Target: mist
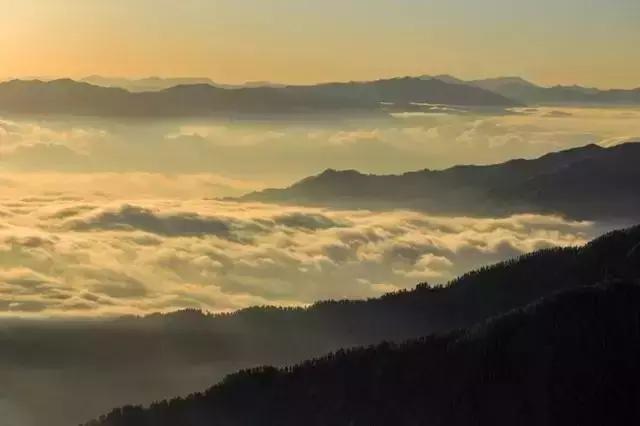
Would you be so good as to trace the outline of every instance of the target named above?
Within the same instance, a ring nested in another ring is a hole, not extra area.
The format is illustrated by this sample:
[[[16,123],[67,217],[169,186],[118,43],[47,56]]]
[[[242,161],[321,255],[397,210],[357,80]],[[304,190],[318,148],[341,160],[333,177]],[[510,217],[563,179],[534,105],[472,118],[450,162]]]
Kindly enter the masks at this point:
[[[206,174],[244,182],[239,188],[231,181],[202,195],[234,195],[250,186],[257,187],[284,185],[328,168],[351,169],[373,173],[396,173],[427,168],[443,168],[459,164],[489,164],[516,158],[532,158],[552,151],[595,143],[608,145],[621,143],[640,136],[640,110],[629,108],[543,108],[512,109],[499,113],[454,109],[435,109],[429,114],[398,114],[393,117],[373,119],[344,118],[339,120],[294,121],[224,121],[202,120],[147,121],[70,118],[0,118],[0,148],[2,169],[13,172],[119,173]]]
[[[542,248],[579,245],[619,224],[571,220],[557,216],[524,214],[502,217],[448,217],[401,209],[378,211],[271,205],[220,200],[265,188],[285,186],[327,168],[354,169],[371,173],[394,173],[468,163],[486,164],[594,143],[610,147],[640,135],[640,109],[553,108],[516,109],[495,113],[439,108],[428,114],[401,114],[385,118],[302,121],[122,120],[58,117],[1,117],[0,124],[0,337],[10,349],[0,357],[0,416],[16,426],[59,426],[80,422],[125,403],[143,403],[202,390],[233,370],[267,362],[288,364],[349,342],[332,335],[287,356],[272,354],[258,343],[225,346],[224,338],[198,335],[192,342],[183,330],[150,329],[127,322],[114,326],[111,321],[122,316],[172,312],[187,308],[223,314],[254,306],[305,307],[322,300],[365,299],[411,288],[424,281],[435,287],[475,268]],[[152,357],[147,350],[156,344],[159,348]]]

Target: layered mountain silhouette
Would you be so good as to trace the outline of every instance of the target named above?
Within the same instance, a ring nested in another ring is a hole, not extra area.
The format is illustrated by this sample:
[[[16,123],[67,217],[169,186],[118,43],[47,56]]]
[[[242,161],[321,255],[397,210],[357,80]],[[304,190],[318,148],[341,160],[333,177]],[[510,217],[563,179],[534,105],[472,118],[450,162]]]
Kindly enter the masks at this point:
[[[159,77],[149,77],[137,79],[106,77],[98,75],[92,75],[81,79],[80,82],[88,83],[95,86],[119,88],[125,89],[132,92],[159,91],[182,85],[209,85],[217,87],[227,87],[224,85],[219,84],[208,78],[190,77],[165,78]]]
[[[257,114],[261,115],[355,112],[370,112],[420,110],[422,104],[435,104],[500,108],[519,106],[526,104],[605,104],[632,105],[640,103],[640,89],[624,90],[620,89],[602,90],[577,86],[541,87],[518,77],[503,77],[490,79],[466,81],[447,75],[408,77],[362,82],[340,82],[303,86],[283,85],[266,82],[251,82],[241,85],[219,84],[207,78],[166,78],[152,77],[141,79],[131,79],[90,76],[78,81],[68,79],[48,80],[13,80],[0,83],[0,111],[4,113],[35,114],[58,114],[129,117],[203,116],[237,114]]]
[[[252,333],[250,340],[266,354],[273,351],[268,357],[278,363],[285,352],[292,358],[302,357],[311,352],[321,353],[331,349],[369,344],[385,340],[395,341],[466,327],[512,309],[523,306],[551,293],[585,285],[593,285],[606,280],[634,280],[640,277],[640,226],[625,230],[613,232],[578,248],[559,248],[542,250],[466,274],[442,286],[418,285],[414,290],[388,294],[380,298],[363,301],[333,301],[319,302],[308,308],[282,308],[260,307],[246,309],[233,314],[218,316],[206,316],[197,311],[183,311],[168,315],[157,315],[132,320],[141,326],[196,330],[205,323],[221,335],[231,336],[231,330]],[[123,325],[131,320],[121,319]]]
[[[632,424],[640,420],[640,286],[634,282],[617,282],[612,284],[584,287],[549,296],[524,308],[512,311],[478,326],[440,336],[432,336],[402,344],[384,343],[374,347],[339,352],[292,367],[281,369],[264,367],[234,374],[205,392],[154,404],[148,409],[130,406],[115,410],[86,426],[107,426],[302,425],[412,425],[423,424],[449,426],[484,425],[577,425]]]
[[[246,88],[267,87],[284,87],[285,85],[273,83],[266,81],[247,82],[243,84],[222,84],[205,77],[173,77],[169,78],[163,77],[149,77],[136,79],[126,78],[106,77],[98,75],[92,75],[79,80],[97,86],[121,88],[133,92],[159,91],[182,85],[199,85],[203,84],[228,89]]]
[[[310,86],[262,87],[226,88],[214,86],[208,83],[180,85],[160,90],[133,93],[122,88],[98,86],[73,80],[33,81],[14,80],[0,84],[0,111],[7,113],[34,114],[60,114],[127,117],[182,116],[204,116],[232,114],[265,114],[335,112],[353,111],[382,113],[384,104],[394,104],[396,108],[419,103],[504,107],[518,105],[518,103],[497,94],[479,88],[445,83],[435,79],[427,80],[416,78],[400,78],[358,83],[335,83]]]
[[[545,87],[534,84],[519,77],[503,77],[465,81],[449,75],[440,75],[432,77],[448,83],[475,86],[493,92],[525,104],[570,104],[635,105],[640,104],[640,88],[632,89],[613,89],[603,90],[575,85],[569,86],[561,86]],[[432,78],[426,76],[422,78]]]
[[[28,406],[40,417],[34,420],[35,425],[59,426],[73,424],[129,402],[147,402],[201,389],[216,382],[221,375],[241,368],[269,364],[279,366],[292,364],[339,349],[374,344],[382,341],[399,342],[436,333],[451,332],[526,305],[556,292],[614,280],[633,281],[640,277],[640,226],[608,234],[582,247],[543,250],[467,274],[440,288],[422,284],[415,289],[365,301],[334,301],[320,302],[306,309],[256,307],[225,315],[207,315],[197,311],[180,311],[172,314],[94,322],[20,322],[4,326],[0,335],[0,366],[7,366],[17,378],[15,383],[4,383],[4,391],[9,399]],[[57,371],[54,382],[68,391],[53,398],[47,385],[35,372]],[[179,414],[199,418],[189,402]],[[351,384],[369,393],[368,380]],[[140,409],[127,409],[122,421],[130,422],[129,413],[140,413]],[[147,423],[147,414],[141,414],[139,425],[164,423]],[[232,412],[229,422],[220,424],[241,424]],[[169,417],[176,424],[183,424],[184,417]],[[92,395],[78,405],[78,395]],[[253,374],[249,374],[248,386],[255,386]],[[211,404],[217,413],[218,401]],[[104,425],[128,424],[108,422]]]
[[[487,166],[458,166],[443,170],[424,170],[395,175],[371,175],[352,170],[339,171],[330,169],[283,189],[270,189],[245,195],[241,200],[268,202],[374,208],[414,208],[434,213],[494,215],[530,212],[560,214],[577,219],[637,219],[640,215],[640,189],[636,183],[640,181],[640,143],[628,143],[608,148],[592,145],[549,154],[533,160],[520,159]]]

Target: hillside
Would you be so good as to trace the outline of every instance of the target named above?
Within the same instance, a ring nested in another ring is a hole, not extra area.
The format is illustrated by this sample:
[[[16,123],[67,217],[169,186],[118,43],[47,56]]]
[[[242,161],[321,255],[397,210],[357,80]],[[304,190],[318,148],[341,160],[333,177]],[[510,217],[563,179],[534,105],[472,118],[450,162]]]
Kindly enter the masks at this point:
[[[467,274],[442,287],[419,286],[415,289],[366,301],[330,301],[318,303],[307,309],[257,307],[223,315],[207,315],[194,310],[137,318],[133,317],[116,320],[0,323],[0,374],[6,374],[3,392],[8,401],[35,414],[34,425],[61,426],[88,419],[115,406],[131,403],[145,403],[203,389],[232,371],[258,365],[288,365],[342,348],[374,344],[384,340],[396,342],[470,326],[558,291],[614,279],[633,280],[640,278],[640,226],[606,235],[580,248],[565,248],[540,251]],[[50,388],[54,384],[65,388],[66,392],[50,398]],[[82,395],[82,405],[78,406],[78,395]],[[51,378],[42,372],[55,372]]]
[[[640,422],[640,312],[640,286],[629,282],[585,287],[550,296],[523,309],[513,311],[478,326],[446,335],[428,337],[402,344],[383,344],[374,347],[339,352],[286,369],[261,368],[237,373],[203,393],[180,399],[155,403],[150,408],[128,407],[115,410],[87,426],[301,425],[409,425],[424,424],[450,426],[463,425],[581,425],[624,424]]]
[[[638,219],[640,210],[640,191],[635,183],[640,181],[640,143],[629,143],[609,148],[593,145],[549,154],[533,160],[515,160],[488,166],[458,166],[439,171],[425,170],[405,173],[401,175],[368,175],[352,170],[340,171],[328,170],[316,176],[312,176],[283,189],[269,189],[244,196],[241,200],[267,202],[373,208],[412,208],[440,214],[485,215],[498,215],[528,212],[554,213],[580,219]]]

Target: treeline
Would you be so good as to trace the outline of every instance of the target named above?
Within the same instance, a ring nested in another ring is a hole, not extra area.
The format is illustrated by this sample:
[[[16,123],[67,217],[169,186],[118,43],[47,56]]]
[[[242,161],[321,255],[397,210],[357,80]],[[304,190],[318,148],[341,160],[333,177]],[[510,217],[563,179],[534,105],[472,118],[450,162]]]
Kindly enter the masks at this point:
[[[36,322],[9,328],[0,338],[0,342],[7,350],[0,352],[0,359],[38,368],[83,363],[115,366],[144,359],[147,366],[160,366],[180,362],[196,363],[230,361],[247,364],[264,363],[279,365],[289,364],[341,348],[373,344],[384,340],[398,341],[469,326],[506,311],[523,306],[539,298],[557,291],[592,284],[611,279],[634,279],[640,276],[640,226],[623,231],[616,231],[578,248],[559,248],[542,250],[466,274],[441,287],[432,288],[427,284],[420,285],[413,290],[389,294],[380,298],[363,301],[329,301],[318,303],[308,308],[255,307],[224,315],[206,315],[198,311],[184,311],[171,314],[92,323],[40,325]],[[31,349],[36,343],[43,350],[35,352]]]
[[[147,409],[132,406],[117,409],[85,426],[297,426],[303,424],[312,426],[433,425],[449,426],[486,425],[592,425],[637,423],[640,418],[640,286],[629,282],[578,288],[549,297],[524,309],[513,311],[480,326],[442,336],[431,336],[400,345],[385,343],[374,347],[339,352],[286,369],[260,368],[237,373],[203,393],[156,403]]]
[[[433,288],[425,283],[410,291],[400,292],[365,301],[329,301],[316,304],[306,309],[256,307],[225,315],[208,315],[192,310],[165,315],[94,322],[21,322],[4,326],[0,335],[0,364],[13,373],[24,371],[24,377],[14,384],[4,384],[8,396],[25,400],[34,407],[42,405],[44,395],[50,395],[49,382],[37,382],[31,372],[54,371],[61,373],[54,381],[67,390],[49,401],[53,411],[34,411],[39,424],[61,425],[74,424],[126,403],[145,403],[206,388],[231,372],[258,365],[290,365],[339,349],[376,344],[382,341],[397,342],[468,327],[558,291],[615,279],[632,280],[640,277],[640,226],[626,230],[613,232],[582,247],[543,250],[467,274],[441,287]],[[82,404],[77,404],[78,399],[67,395],[82,395]]]

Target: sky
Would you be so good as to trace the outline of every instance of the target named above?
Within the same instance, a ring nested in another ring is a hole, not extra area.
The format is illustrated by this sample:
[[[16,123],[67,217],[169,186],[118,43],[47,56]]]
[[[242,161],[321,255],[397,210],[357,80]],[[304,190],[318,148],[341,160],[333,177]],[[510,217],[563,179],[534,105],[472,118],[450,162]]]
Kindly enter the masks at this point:
[[[31,76],[81,77],[94,74],[136,77],[153,75],[209,77],[220,82],[269,81],[293,83],[307,83],[332,80],[362,80],[393,76],[448,73],[464,78],[473,78],[503,75],[519,75],[542,84],[580,84],[589,86],[630,88],[640,86],[640,55],[635,54],[640,41],[640,3],[636,0],[482,0],[272,0],[127,0],[0,0],[0,78]]]

